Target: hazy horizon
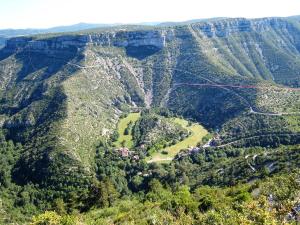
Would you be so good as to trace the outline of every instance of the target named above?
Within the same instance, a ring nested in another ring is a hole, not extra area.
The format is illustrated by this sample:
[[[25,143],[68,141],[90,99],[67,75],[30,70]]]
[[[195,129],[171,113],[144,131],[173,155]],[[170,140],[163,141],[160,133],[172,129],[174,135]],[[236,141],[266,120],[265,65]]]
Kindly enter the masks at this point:
[[[67,1],[51,0],[2,0],[0,3],[0,29],[4,29],[11,28],[15,29],[36,28],[45,28],[83,23],[106,24],[114,24],[118,23],[125,24],[132,24],[154,22],[176,22],[197,19],[202,19],[220,17],[241,17],[250,18],[273,17],[283,17],[296,15],[300,14],[300,0],[284,0],[262,1],[256,0],[248,1],[229,0],[225,1],[219,0],[210,0],[209,2],[201,0],[172,1],[168,0],[163,1],[155,0],[150,1],[142,0],[129,0],[125,1],[117,0],[104,1],[90,0],[81,1],[79,0]]]

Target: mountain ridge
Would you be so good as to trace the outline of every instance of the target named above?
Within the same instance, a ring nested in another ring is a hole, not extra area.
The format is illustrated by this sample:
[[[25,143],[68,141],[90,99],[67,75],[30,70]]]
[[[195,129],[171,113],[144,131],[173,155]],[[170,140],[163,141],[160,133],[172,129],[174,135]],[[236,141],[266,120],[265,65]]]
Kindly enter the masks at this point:
[[[0,169],[0,197],[3,203],[0,207],[0,214],[6,213],[10,217],[7,221],[28,221],[23,215],[30,216],[44,210],[54,209],[63,216],[74,211],[86,212],[96,207],[105,207],[96,214],[111,209],[112,204],[119,195],[129,198],[136,195],[146,207],[148,201],[160,195],[149,192],[149,188],[168,194],[158,208],[164,216],[170,212],[169,207],[182,201],[188,196],[199,199],[192,204],[186,203],[198,213],[200,205],[205,211],[212,201],[203,199],[203,188],[211,193],[214,186],[228,186],[228,193],[222,198],[232,198],[232,208],[227,206],[233,218],[237,218],[237,202],[246,201],[255,193],[262,178],[282,173],[282,181],[299,165],[300,123],[300,26],[294,18],[267,18],[250,20],[242,18],[234,18],[166,26],[122,26],[99,28],[75,32],[43,34],[10,38],[0,52],[0,152],[2,161]],[[127,220],[117,212],[113,221],[117,224]],[[207,213],[201,210],[200,216],[206,216],[209,221],[213,209]],[[174,212],[175,218],[184,203],[180,203]],[[240,181],[249,188],[245,191],[239,185]],[[199,187],[201,194],[193,193]],[[163,165],[156,163],[163,158]],[[230,224],[240,223],[233,219]],[[112,221],[109,214],[106,221]],[[268,204],[265,212],[270,212]],[[176,196],[171,198],[173,192]]]
[[[16,29],[10,28],[4,29],[0,29],[0,45],[4,45],[6,40],[12,37],[19,36],[27,36],[41,34],[54,33],[58,33],[75,32],[83,30],[89,30],[95,28],[100,28],[121,26],[143,26],[160,27],[173,26],[186,25],[194,23],[209,22],[224,20],[229,19],[236,19],[234,18],[218,17],[216,18],[196,19],[179,22],[146,22],[127,24],[115,23],[111,24],[91,23],[85,23],[83,22],[71,25],[58,26],[49,28],[42,28],[40,29],[36,28]],[[271,17],[273,18],[290,19],[298,21],[299,16],[292,16],[288,17]],[[264,19],[266,18],[256,18],[256,20]],[[255,20],[254,18],[249,20]]]
[[[43,38],[48,39],[57,37],[57,42],[65,40],[70,41],[70,45],[77,45],[74,41],[78,38],[78,47],[81,47],[90,43],[94,43],[100,45],[109,45],[114,42],[109,39],[128,39],[130,35],[134,35],[134,32],[140,32],[142,37],[134,37],[138,39],[154,38],[161,39],[160,42],[167,38],[171,35],[172,27],[158,27],[152,26],[148,27],[138,26],[117,26],[113,28],[105,28],[102,30],[92,29],[88,29],[78,32],[67,34],[62,33],[54,34],[48,34],[39,36],[18,37],[10,39],[7,44],[10,48],[14,43],[18,45],[26,44],[26,42],[33,42]],[[271,27],[277,29],[292,29],[298,26],[296,24],[292,24],[288,19],[278,18],[247,19],[243,18],[230,18],[228,19],[219,19],[208,22],[204,21],[181,26],[191,26],[195,29],[199,29],[199,31],[207,37],[225,37],[234,33],[241,32],[248,32],[252,31],[261,32],[267,31]],[[120,43],[116,46],[123,46],[127,43]],[[148,31],[150,37],[146,37]],[[151,37],[151,31],[155,35]],[[150,45],[156,43],[144,43]],[[142,29],[146,28],[146,30]]]
[[[298,143],[299,118],[295,115],[270,116],[270,113],[299,111],[299,95],[295,92],[284,89],[276,91],[278,87],[299,87],[300,55],[300,30],[297,24],[286,19],[275,18],[257,20],[237,19],[229,19],[169,27],[142,27],[138,26],[97,29],[68,34],[53,34],[11,38],[0,52],[0,78],[1,82],[0,97],[1,104],[0,113],[1,123],[9,138],[22,143],[26,146],[26,151],[16,165],[16,182],[23,184],[30,182],[54,186],[62,181],[58,174],[65,173],[77,184],[86,185],[95,174],[92,167],[95,154],[94,148],[99,142],[108,140],[122,114],[138,107],[143,108],[164,107],[178,115],[194,119],[210,129],[218,130],[221,138],[220,145],[240,140],[240,145],[249,144],[248,136],[270,135],[272,140],[268,137],[262,136],[258,145],[266,146],[273,142],[273,137],[281,133],[293,134],[289,137],[278,136],[278,143]],[[255,85],[255,89],[232,87]],[[285,103],[279,100],[279,96],[285,93]],[[272,91],[261,90],[260,86],[268,86]],[[287,104],[294,101],[293,105]]]

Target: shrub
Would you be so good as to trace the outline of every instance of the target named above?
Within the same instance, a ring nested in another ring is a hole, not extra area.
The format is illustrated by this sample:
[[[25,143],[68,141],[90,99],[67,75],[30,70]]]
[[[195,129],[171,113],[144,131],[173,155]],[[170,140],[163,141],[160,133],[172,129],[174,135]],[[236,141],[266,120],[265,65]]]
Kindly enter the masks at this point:
[[[30,225],[74,225],[79,224],[78,220],[75,216],[69,215],[59,216],[56,212],[52,211],[47,211],[37,216],[34,216]]]

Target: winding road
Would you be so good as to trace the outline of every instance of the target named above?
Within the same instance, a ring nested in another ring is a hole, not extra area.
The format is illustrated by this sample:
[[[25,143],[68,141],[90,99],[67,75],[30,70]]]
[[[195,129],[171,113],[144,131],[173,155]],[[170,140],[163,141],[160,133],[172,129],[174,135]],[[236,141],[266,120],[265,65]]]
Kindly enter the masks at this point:
[[[281,90],[300,91],[300,88],[282,87],[264,87],[252,85],[239,85],[223,84],[219,84],[214,81],[202,76],[197,75],[197,77],[198,77],[208,82],[209,83],[174,83],[172,89],[183,86],[200,87],[204,87],[221,88],[232,93],[240,98],[249,108],[249,113],[270,116],[275,116],[296,115],[300,115],[300,112],[290,112],[292,113],[278,112],[275,113],[271,112],[263,112],[255,110],[254,109],[249,102],[249,101],[244,98],[244,97],[232,90],[232,88],[241,89],[254,89],[277,90]],[[131,66],[134,68],[138,67],[139,68],[145,68],[162,69],[176,71],[192,75],[196,75],[195,74],[185,70],[177,69],[172,67],[154,66]],[[102,65],[98,65],[84,66],[74,63],[69,62],[66,64],[82,69],[89,69],[102,67]]]
[[[287,135],[296,136],[300,135],[300,133],[272,133],[268,134],[256,135],[253,136],[242,138],[228,143],[216,146],[214,146],[212,147],[220,148],[228,146],[239,142],[243,140],[247,140],[255,138],[264,137],[273,136],[277,135],[275,136],[282,136]]]

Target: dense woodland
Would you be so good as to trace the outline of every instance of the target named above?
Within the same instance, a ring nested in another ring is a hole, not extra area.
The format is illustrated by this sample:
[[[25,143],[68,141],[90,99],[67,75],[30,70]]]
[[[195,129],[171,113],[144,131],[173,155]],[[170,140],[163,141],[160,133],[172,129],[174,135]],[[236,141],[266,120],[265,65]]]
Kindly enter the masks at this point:
[[[140,152],[141,160],[137,161],[130,158],[121,157],[109,143],[101,142],[95,150],[96,154],[94,165],[95,177],[89,178],[87,184],[79,187],[75,180],[68,180],[68,186],[58,192],[58,188],[46,187],[32,183],[24,185],[19,185],[14,173],[17,161],[24,150],[22,146],[6,140],[1,132],[1,177],[1,223],[8,223],[14,221],[22,223],[31,221],[31,224],[125,224],[129,223],[146,224],[269,224],[296,223],[299,191],[299,173],[298,169],[300,162],[298,146],[280,146],[276,148],[253,147],[247,148],[210,148],[202,149],[198,152],[181,156],[169,164],[149,164],[144,161],[145,154]]]

